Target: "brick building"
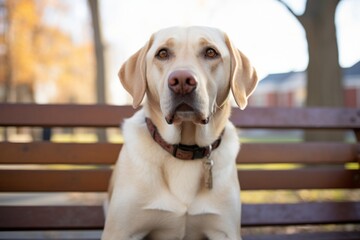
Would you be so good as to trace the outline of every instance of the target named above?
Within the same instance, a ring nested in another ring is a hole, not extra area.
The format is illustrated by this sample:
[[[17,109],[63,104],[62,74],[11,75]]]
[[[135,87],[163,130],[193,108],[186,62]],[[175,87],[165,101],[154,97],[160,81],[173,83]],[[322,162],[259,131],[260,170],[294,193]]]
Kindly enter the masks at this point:
[[[256,90],[250,98],[250,106],[289,107],[297,107],[304,106],[306,95],[306,72],[289,72],[287,73],[282,73],[270,74],[260,81]],[[343,69],[343,84],[345,93],[344,96],[344,105],[347,107],[360,107],[360,61],[351,67]]]

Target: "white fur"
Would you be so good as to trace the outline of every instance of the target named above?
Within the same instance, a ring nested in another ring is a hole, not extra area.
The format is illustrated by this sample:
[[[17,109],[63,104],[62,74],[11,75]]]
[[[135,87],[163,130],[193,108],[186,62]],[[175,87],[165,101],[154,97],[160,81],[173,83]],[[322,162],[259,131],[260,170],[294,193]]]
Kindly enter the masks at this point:
[[[166,219],[174,219],[170,227],[175,229],[184,228],[174,235],[175,239],[185,239],[186,232],[185,223],[194,221],[201,226],[202,221],[197,220],[212,214],[211,221],[200,228],[193,229],[192,231],[208,232],[208,234],[216,236],[221,233],[213,230],[223,226],[222,232],[232,235],[227,238],[212,237],[211,239],[239,239],[240,213],[240,195],[239,188],[234,179],[237,170],[234,161],[239,149],[238,139],[231,123],[227,124],[221,145],[213,153],[211,158],[214,162],[214,185],[213,189],[204,191],[199,194],[198,190],[203,183],[201,176],[203,172],[202,160],[186,162],[170,157],[158,144],[154,142],[147,130],[144,111],[140,110],[133,118],[126,120],[123,126],[124,132],[124,138],[128,140],[121,151],[132,155],[124,158],[122,153],[116,166],[119,175],[129,183],[134,182],[136,186],[115,183],[109,211],[109,217],[114,216],[110,213],[120,213],[113,217],[117,218],[111,229],[118,229],[103,236],[103,239],[138,239],[130,236],[141,231],[141,236],[148,234],[151,228],[146,223],[144,227],[125,223],[135,218],[140,210],[142,219],[149,219],[151,223],[155,224],[157,229],[168,228],[170,224]],[[165,184],[160,171],[165,171],[170,177]],[[173,239],[166,236],[157,240]]]

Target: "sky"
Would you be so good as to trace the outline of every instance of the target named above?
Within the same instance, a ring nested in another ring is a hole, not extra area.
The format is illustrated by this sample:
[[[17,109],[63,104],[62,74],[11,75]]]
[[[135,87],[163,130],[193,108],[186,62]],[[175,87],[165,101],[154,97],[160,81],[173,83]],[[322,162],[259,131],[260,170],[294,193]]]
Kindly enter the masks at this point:
[[[180,1],[174,0],[100,0],[100,4],[103,39],[106,47],[108,88],[111,92],[115,102],[122,102],[126,97],[116,92],[120,85],[116,74],[122,63],[146,43],[152,33],[160,29],[172,26],[179,26],[202,25],[216,27],[227,33],[235,46],[248,56],[250,60],[257,70],[260,79],[269,74],[274,73],[305,70],[308,62],[307,44],[304,30],[295,17],[291,15],[287,9],[276,0],[184,0]],[[341,67],[349,67],[360,60],[360,0],[342,0],[337,8],[336,19],[340,61]],[[301,14],[305,7],[305,0],[285,0],[295,12]],[[74,13],[78,19],[86,18],[86,4],[80,5],[80,1],[71,1],[77,4]],[[76,8],[85,8],[83,12]]]

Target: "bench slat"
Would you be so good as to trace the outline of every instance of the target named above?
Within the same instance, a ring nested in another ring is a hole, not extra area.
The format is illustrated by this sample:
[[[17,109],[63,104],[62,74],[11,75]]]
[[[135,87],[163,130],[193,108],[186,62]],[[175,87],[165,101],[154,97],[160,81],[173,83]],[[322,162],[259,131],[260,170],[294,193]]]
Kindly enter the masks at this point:
[[[33,142],[29,143],[0,143],[0,163],[3,164],[88,164],[112,164],[116,162],[120,149],[121,151],[122,144],[99,143],[87,143],[85,144],[69,143]]]
[[[307,233],[285,234],[277,234],[259,235],[247,236],[249,235],[242,236],[242,239],[247,240],[302,240],[306,239],[319,240],[359,240],[360,231],[353,231],[351,232],[319,232]],[[76,236],[57,237],[56,240],[80,240],[78,239],[85,240],[100,240],[99,233],[86,237],[81,236],[80,238]],[[40,237],[38,238],[30,238],[33,240],[44,240]],[[69,233],[66,230],[65,234]],[[6,232],[4,235],[6,239]]]
[[[37,142],[29,143],[0,143],[0,163],[3,164],[113,164],[117,159],[119,151],[121,150],[122,144],[99,143],[80,144],[76,143],[61,143]],[[237,159],[238,163],[254,164],[263,163],[293,163],[316,164],[332,163],[333,164],[341,164],[356,161],[359,147],[359,144],[333,143],[243,143]]]
[[[92,169],[88,170],[0,170],[0,191],[5,192],[67,192],[96,192],[107,191],[108,184],[111,173],[111,169]],[[292,190],[303,189],[323,189],[352,188],[360,188],[358,173],[360,172],[356,170],[332,169],[297,169],[295,170],[239,170],[239,176],[240,184],[243,190],[265,190],[288,189]]]
[[[295,225],[318,224],[330,224],[353,223],[360,223],[360,202],[329,202],[313,203],[306,202],[308,203],[277,204],[243,204],[242,217],[242,226],[278,226]]]
[[[245,128],[250,128],[291,129],[357,129],[360,125],[360,110],[355,108],[283,108],[279,107],[273,108],[254,108],[249,107],[242,111],[238,108],[234,108],[231,116],[231,120],[236,127]]]
[[[312,168],[310,169],[282,170],[240,170],[238,173],[240,184],[243,190],[289,190],[312,189],[325,189],[358,188],[360,187],[359,174],[359,170],[351,170],[328,168]]]
[[[102,192],[107,191],[109,181],[111,173],[111,169],[92,169],[90,170],[0,170],[0,192],[74,192]]]
[[[75,230],[79,229],[83,230],[96,229],[102,229],[105,221],[104,212],[102,206],[0,206],[0,230]]]
[[[66,104],[62,105],[58,104],[54,105],[50,104],[45,105],[35,104],[0,104],[0,126],[27,126],[50,127],[119,127],[120,123],[126,118],[132,116],[135,111],[131,106],[94,105],[68,105]]]
[[[241,144],[241,148],[237,160],[238,163],[254,163],[252,164],[261,163],[299,163],[310,164],[339,163],[356,162],[357,160],[358,152],[360,152],[360,144],[334,143],[328,143],[314,142],[312,143],[247,143]]]
[[[352,232],[319,232],[307,233],[285,234],[281,234],[277,235],[273,234],[269,235],[258,235],[248,236],[246,235],[241,237],[245,240],[310,240],[308,239],[315,240],[359,240],[360,232],[360,231],[354,231]]]
[[[314,224],[327,224],[360,223],[360,203],[354,202],[341,202],[337,203],[329,202],[321,203],[306,203],[284,204],[243,204],[242,211],[242,227],[270,226],[275,226],[279,225],[284,226]],[[104,222],[103,206],[2,206],[0,209],[0,230],[23,230],[70,229],[102,229]]]
[[[59,105],[19,104],[0,104],[0,126],[29,126],[52,127],[56,126],[63,127],[118,127],[122,120],[131,116],[136,111],[129,106],[95,105]],[[231,120],[237,127],[244,128],[255,128],[286,129],[292,128],[313,129],[359,129],[360,119],[359,109],[342,108],[337,109],[331,108],[255,108],[250,107],[243,111],[237,108],[233,108]]]

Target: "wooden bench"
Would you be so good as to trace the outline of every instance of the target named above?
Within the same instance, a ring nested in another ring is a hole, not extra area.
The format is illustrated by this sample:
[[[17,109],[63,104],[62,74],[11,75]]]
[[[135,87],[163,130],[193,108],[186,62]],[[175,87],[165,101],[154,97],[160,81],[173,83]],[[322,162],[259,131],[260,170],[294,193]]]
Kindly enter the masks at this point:
[[[351,142],[320,142],[244,143],[237,159],[239,166],[239,176],[243,195],[260,190],[274,191],[274,197],[279,190],[294,191],[300,190],[347,189],[355,193],[360,189],[360,144],[360,109],[306,108],[289,109],[281,108],[248,108],[244,112],[234,108],[231,120],[239,129],[324,129],[328,130],[341,129],[353,131],[358,140]],[[56,143],[47,141],[35,141],[24,143],[0,142],[0,198],[4,193],[57,192],[106,192],[113,165],[121,148],[121,144],[107,143]],[[360,198],[319,201],[284,202],[276,203],[271,198],[259,203],[244,202],[243,207],[242,220],[244,240],[277,239],[360,239]],[[86,239],[99,239],[104,222],[104,217],[102,205],[67,205],[55,206],[50,202],[36,206],[23,205],[19,206],[0,205],[0,238],[17,231],[35,231],[84,232],[88,231],[90,235],[84,235]],[[0,127],[39,127],[44,128],[65,127],[82,127],[97,128],[118,127],[120,122],[135,112],[130,106],[7,104],[0,104]],[[308,232],[298,231],[294,234],[278,231],[286,228],[293,232],[293,226],[322,226],[318,229]],[[54,168],[53,164],[64,164],[68,167]],[[275,226],[275,230],[261,231]],[[46,234],[41,234],[34,238],[43,238]],[[84,237],[76,234],[74,238]]]

